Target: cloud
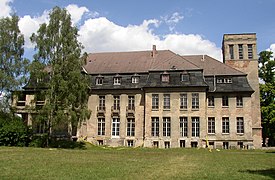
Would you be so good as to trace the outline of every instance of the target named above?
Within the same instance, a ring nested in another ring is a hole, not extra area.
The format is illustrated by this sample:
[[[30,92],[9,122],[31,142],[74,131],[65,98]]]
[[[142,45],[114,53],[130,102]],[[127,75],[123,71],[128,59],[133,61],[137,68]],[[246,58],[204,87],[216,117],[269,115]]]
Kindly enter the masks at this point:
[[[84,24],[80,27],[79,34],[79,40],[83,43],[86,52],[93,52],[116,51],[149,50],[153,44],[157,45],[157,49],[169,49],[177,53],[182,55],[193,54],[206,54],[211,56],[217,59],[221,60],[221,52],[219,48],[212,42],[203,38],[201,35],[189,34],[169,34],[164,36],[160,36],[153,33],[153,29],[149,26],[153,25],[158,28],[160,21],[154,19],[152,20],[144,20],[143,24],[137,25],[129,25],[125,27],[116,24],[110,21],[104,17],[99,18],[91,19],[86,20]]]
[[[85,7],[81,6],[83,7],[77,7],[79,6],[75,4],[71,4],[66,7],[67,10],[71,15],[72,22],[74,25],[78,24],[84,14],[89,12],[89,10]],[[97,13],[93,13],[92,16],[94,16],[98,15],[98,13],[96,14]]]
[[[175,28],[177,23],[179,23],[183,18],[184,20],[184,16],[177,12],[176,12],[171,15],[167,15],[163,17],[160,18],[168,25],[169,29],[171,32],[174,31]]]
[[[0,0],[0,10],[1,8],[0,14],[0,18],[1,18],[5,17],[10,16],[10,15],[13,11],[10,5],[11,2],[12,4],[13,0]]]
[[[272,43],[268,49],[266,50],[271,51],[273,52],[273,57],[275,57],[275,42],[273,45]]]

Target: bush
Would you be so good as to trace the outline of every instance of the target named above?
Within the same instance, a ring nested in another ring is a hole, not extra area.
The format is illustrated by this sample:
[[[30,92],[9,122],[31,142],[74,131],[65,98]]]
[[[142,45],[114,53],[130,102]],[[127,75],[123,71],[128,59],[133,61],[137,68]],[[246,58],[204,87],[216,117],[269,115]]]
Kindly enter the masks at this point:
[[[6,113],[0,112],[0,146],[28,146],[30,142],[31,138],[31,129],[24,124],[21,118],[13,116],[13,115]]]

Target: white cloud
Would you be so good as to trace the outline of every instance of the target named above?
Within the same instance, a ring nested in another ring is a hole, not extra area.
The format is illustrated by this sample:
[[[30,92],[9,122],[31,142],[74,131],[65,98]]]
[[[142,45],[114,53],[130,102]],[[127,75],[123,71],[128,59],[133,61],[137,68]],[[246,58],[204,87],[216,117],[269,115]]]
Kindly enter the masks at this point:
[[[221,52],[219,48],[212,42],[208,40],[203,39],[201,35],[187,34],[169,34],[163,37],[154,34],[152,29],[149,26],[153,24],[157,28],[160,22],[157,20],[145,20],[142,24],[138,25],[129,25],[125,27],[115,24],[104,17],[99,18],[86,20],[83,26],[80,27],[79,35],[80,35],[79,39],[85,47],[85,52],[93,52],[116,51],[146,50],[150,49],[153,44],[156,44],[158,49],[169,49],[177,53],[182,55],[193,54],[206,54],[211,56],[217,59],[221,60]]]
[[[1,18],[5,17],[10,16],[10,15],[13,11],[10,5],[11,2],[12,4],[13,0],[0,0],[0,10],[1,8],[0,14],[0,18]]]
[[[275,57],[275,42],[273,45],[272,43],[268,49],[266,50],[271,51],[273,52],[273,57]]]
[[[71,4],[66,7],[67,10],[71,15],[72,22],[74,25],[78,24],[84,14],[89,12],[89,10],[85,7],[77,7],[79,6],[75,4]],[[99,15],[95,13],[93,14],[92,15],[92,16],[96,16]]]
[[[183,17],[180,13],[176,12],[171,15],[167,15],[163,17],[160,18],[168,25],[170,31],[174,31],[175,28],[177,23],[183,19],[184,19],[184,15]]]

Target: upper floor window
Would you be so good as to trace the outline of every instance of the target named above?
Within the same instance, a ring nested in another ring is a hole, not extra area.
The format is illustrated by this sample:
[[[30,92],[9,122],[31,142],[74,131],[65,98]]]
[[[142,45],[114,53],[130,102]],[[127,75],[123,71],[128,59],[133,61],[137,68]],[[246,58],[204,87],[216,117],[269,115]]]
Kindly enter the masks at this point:
[[[96,77],[95,80],[95,84],[98,85],[102,85],[103,83],[103,77]]]
[[[192,109],[199,109],[199,93],[192,93]]]
[[[99,96],[99,110],[105,110],[105,96]]]
[[[180,97],[180,109],[187,109],[187,94],[181,94]]]
[[[224,107],[228,107],[229,105],[229,101],[228,96],[222,96],[222,106]]]
[[[114,99],[114,104],[113,109],[116,110],[120,110],[120,96],[115,96],[113,97]]]
[[[236,106],[238,107],[242,107],[243,105],[243,97],[241,96],[237,96],[236,99]]]
[[[153,94],[152,97],[152,109],[154,110],[158,110],[159,108],[159,95],[157,94]]]
[[[121,85],[121,77],[114,77],[113,81],[114,79],[114,85]]]
[[[208,96],[208,106],[210,107],[214,107],[215,105],[214,100],[214,96]]]
[[[135,108],[135,96],[128,96],[128,110],[134,110]]]
[[[161,81],[164,82],[169,82],[170,75],[168,74],[170,73],[164,72],[165,73],[161,74]]]
[[[234,46],[233,45],[229,45],[229,53],[230,59],[234,59]]]
[[[253,59],[253,48],[252,44],[249,44],[247,45],[248,49],[248,59]]]
[[[170,94],[164,94],[164,101],[163,108],[167,110],[168,109],[170,109]]]
[[[243,59],[243,45],[241,44],[238,45],[239,55],[239,59]]]
[[[139,83],[139,76],[132,76],[132,78],[131,79],[133,84],[135,84]]]

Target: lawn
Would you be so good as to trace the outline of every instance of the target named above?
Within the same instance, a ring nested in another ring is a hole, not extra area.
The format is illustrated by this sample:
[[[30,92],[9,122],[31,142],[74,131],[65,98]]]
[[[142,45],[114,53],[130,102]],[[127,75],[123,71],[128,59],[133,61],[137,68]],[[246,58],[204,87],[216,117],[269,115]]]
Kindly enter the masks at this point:
[[[275,151],[247,150],[225,150],[209,152],[205,149],[158,149],[138,148],[134,149],[128,148],[105,148],[90,146],[85,149],[56,149],[5,147],[0,147],[0,179],[94,179],[212,179],[234,179],[238,180],[249,179],[275,179]]]

